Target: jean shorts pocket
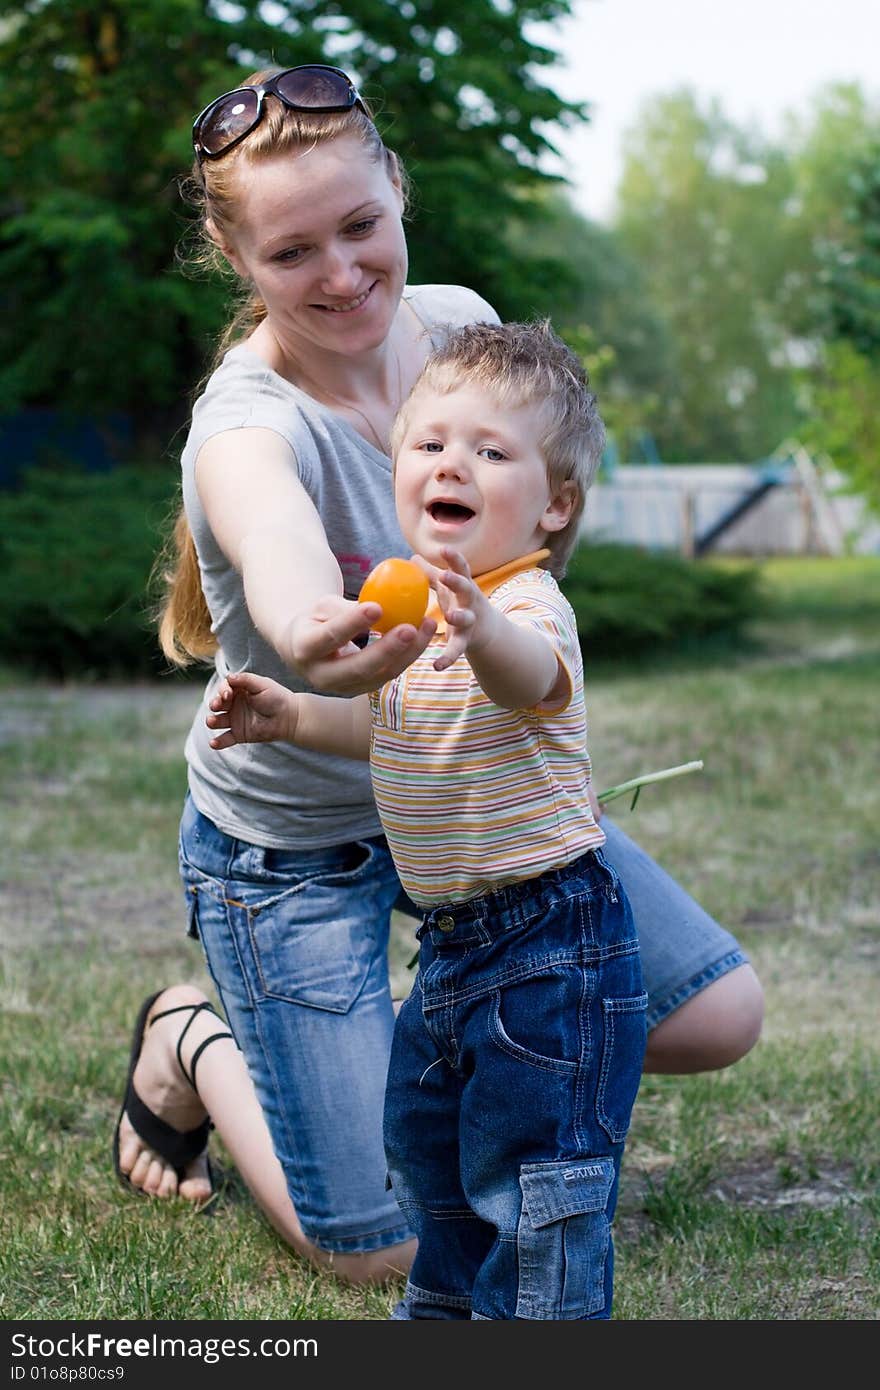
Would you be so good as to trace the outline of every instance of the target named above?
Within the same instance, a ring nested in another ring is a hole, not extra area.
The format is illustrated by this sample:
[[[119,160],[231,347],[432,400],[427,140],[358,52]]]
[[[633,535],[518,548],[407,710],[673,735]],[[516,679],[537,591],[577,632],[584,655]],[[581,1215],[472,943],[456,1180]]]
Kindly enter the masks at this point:
[[[209,899],[212,904],[222,904],[224,897],[223,886],[221,882],[195,869],[181,853],[179,864],[185,907],[187,934],[191,939],[198,940],[200,936],[200,900]]]
[[[377,947],[367,924],[376,914],[370,899],[374,889],[368,867],[372,851],[365,845],[366,856],[356,870],[317,874],[276,896],[248,905],[247,913],[250,942],[261,992],[267,997],[340,1013],[348,1012],[364,985]]]
[[[198,913],[197,890],[195,886],[188,884],[184,888],[185,896],[185,906],[188,937],[195,940],[199,939],[198,922]]]
[[[534,1320],[571,1320],[587,1318],[605,1306],[605,1273],[611,1237],[606,1210],[614,1178],[614,1163],[609,1156],[586,1156],[557,1162],[524,1165],[519,1173],[523,1205],[517,1233],[519,1280],[515,1317]]]
[[[624,1142],[629,1128],[631,1111],[640,1085],[646,1040],[646,1022],[647,994],[626,998],[602,998],[604,1029],[601,1069],[596,1098],[596,1118],[613,1143]]]

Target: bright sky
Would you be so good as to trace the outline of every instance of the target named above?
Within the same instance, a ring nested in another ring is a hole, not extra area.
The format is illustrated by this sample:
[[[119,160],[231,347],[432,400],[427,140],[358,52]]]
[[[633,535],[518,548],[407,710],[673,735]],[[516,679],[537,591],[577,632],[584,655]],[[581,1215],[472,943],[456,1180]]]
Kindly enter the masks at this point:
[[[552,86],[565,98],[591,102],[593,121],[577,133],[563,133],[559,143],[565,155],[575,203],[584,213],[601,221],[609,215],[620,167],[622,133],[634,120],[643,99],[687,84],[703,96],[718,96],[726,113],[739,123],[753,122],[771,136],[778,131],[784,111],[806,112],[812,93],[829,81],[854,80],[880,101],[880,0],[574,0],[574,18],[549,30],[548,44],[566,57],[564,65],[552,71]]]

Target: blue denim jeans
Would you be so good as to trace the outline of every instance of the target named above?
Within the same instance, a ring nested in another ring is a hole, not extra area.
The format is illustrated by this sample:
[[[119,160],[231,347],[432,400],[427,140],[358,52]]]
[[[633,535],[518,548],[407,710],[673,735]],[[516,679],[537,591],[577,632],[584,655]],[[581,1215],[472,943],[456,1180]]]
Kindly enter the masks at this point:
[[[611,1229],[622,1153],[640,1077],[646,1038],[646,1005],[635,925],[625,893],[600,851],[592,851],[564,868],[463,903],[433,908],[423,919],[418,977],[397,1019],[388,1074],[383,1132],[392,1187],[420,1242],[404,1296],[394,1318],[595,1320],[610,1317],[614,1271]]]
[[[383,837],[304,853],[265,849],[225,835],[187,799],[181,823],[180,864],[189,910],[191,934],[197,934],[231,1028],[244,1055],[303,1231],[320,1248],[340,1253],[367,1252],[408,1240],[412,1234],[386,1185],[381,1123],[387,1064],[394,1024],[387,960],[390,913],[402,890]]]
[[[387,949],[390,911],[396,906],[420,915],[404,896],[383,837],[306,852],[265,850],[224,834],[186,798],[181,824],[180,863],[191,935],[199,937],[221,1001],[249,1069],[305,1235],[327,1251],[366,1252],[407,1240],[413,1234],[384,1183],[386,1169],[382,1141],[382,1109],[394,1021],[388,978]],[[733,937],[719,926],[606,816],[602,822],[609,839],[602,853],[626,885],[636,919],[649,1004],[649,1027],[707,984],[745,959]]]

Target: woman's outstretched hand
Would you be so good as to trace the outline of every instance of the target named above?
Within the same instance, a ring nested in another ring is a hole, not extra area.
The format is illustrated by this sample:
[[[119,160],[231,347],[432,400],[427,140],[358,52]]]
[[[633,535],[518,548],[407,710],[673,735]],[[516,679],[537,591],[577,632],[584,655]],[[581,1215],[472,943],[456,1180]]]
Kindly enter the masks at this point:
[[[314,689],[323,693],[351,696],[372,691],[398,675],[422,653],[436,630],[436,621],[426,618],[418,628],[402,623],[366,646],[357,646],[355,639],[368,636],[371,624],[382,613],[378,604],[359,603],[336,596],[327,596],[319,601],[309,615],[294,619],[289,631],[289,660]]]

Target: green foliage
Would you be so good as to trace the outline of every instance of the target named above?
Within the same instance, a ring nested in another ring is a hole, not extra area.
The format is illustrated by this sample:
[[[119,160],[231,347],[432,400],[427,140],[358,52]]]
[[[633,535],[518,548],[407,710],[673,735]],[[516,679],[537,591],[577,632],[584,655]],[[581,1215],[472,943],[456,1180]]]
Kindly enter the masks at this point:
[[[632,389],[627,373],[613,346],[600,340],[597,334],[585,323],[559,327],[561,335],[580,358],[586,371],[590,387],[597,398],[607,437],[605,458],[637,461],[645,440],[645,423],[657,402],[657,397],[645,391],[639,392]]]
[[[645,271],[624,250],[619,235],[579,214],[559,191],[540,190],[532,200],[540,207],[540,220],[514,222],[507,231],[512,247],[520,254],[558,255],[568,267],[567,283],[558,286],[548,309],[559,332],[584,361],[599,402],[611,445],[620,457],[631,460],[637,457],[647,423],[663,411],[663,402],[675,392],[677,351],[668,322],[662,317],[647,292]]]
[[[731,570],[700,561],[691,561],[669,552],[646,551],[634,546],[583,543],[575,550],[562,586],[575,612],[584,659],[592,666],[611,658],[635,658],[678,650],[711,639],[739,637],[746,622],[756,616],[761,606],[758,570],[744,567]]]
[[[850,180],[850,197],[844,213],[852,232],[852,246],[835,247],[829,274],[831,307],[835,336],[851,342],[856,351],[880,363],[880,137],[877,142],[855,169]]]
[[[753,459],[769,451],[796,424],[794,393],[787,364],[770,356],[783,337],[774,318],[774,302],[792,263],[784,209],[793,192],[791,172],[781,152],[727,120],[717,103],[703,109],[687,91],[656,99],[645,108],[639,126],[629,135],[616,224],[624,251],[640,266],[652,300],[674,342],[676,379],[649,421],[663,457],[681,461],[725,461]]]
[[[847,340],[831,343],[825,353],[821,369],[814,373],[810,384],[811,418],[801,435],[807,445],[828,455],[836,468],[845,475],[852,491],[864,498],[874,512],[880,512],[880,356],[873,359],[859,352]]]
[[[849,241],[850,219],[847,210],[852,201],[852,183],[854,172],[864,165],[880,134],[880,108],[856,83],[835,83],[822,88],[805,108],[807,115],[789,115],[783,141],[795,168],[798,203],[791,211],[809,234],[810,228],[820,244],[813,249],[821,252],[825,244],[839,245]]]
[[[570,0],[470,0],[465,7],[448,0],[416,5],[369,0],[304,5],[297,0],[242,0],[233,7],[206,0],[47,0],[27,6],[0,0],[0,58],[5,76],[0,91],[0,280],[7,309],[0,322],[0,414],[28,404],[47,404],[98,415],[112,409],[133,415],[141,435],[167,438],[205,364],[210,344],[225,316],[223,285],[187,282],[175,261],[175,249],[191,227],[176,185],[191,161],[190,128],[194,113],[257,66],[329,59],[351,70],[380,112],[380,128],[411,169],[417,193],[412,230],[413,279],[466,282],[511,316],[538,309],[563,271],[553,257],[514,256],[501,233],[509,217],[529,215],[527,191],[547,178],[537,168],[548,122],[576,120],[584,113],[541,84],[538,74],[557,55],[524,35],[530,26],[567,15]]]
[[[147,609],[148,582],[174,490],[167,476],[152,469],[122,468],[102,475],[32,470],[19,492],[0,492],[0,568],[5,576],[0,596],[0,643],[8,661],[36,671],[62,677],[85,673],[157,674],[161,664]]]
[[[828,301],[828,342],[815,369],[805,379],[812,420],[802,434],[806,441],[829,455],[836,467],[846,475],[853,490],[863,496],[875,512],[880,512],[880,424],[877,407],[880,396],[880,134],[851,169],[841,206],[836,236],[823,245],[821,256]]]
[[[686,89],[648,102],[627,140],[615,227],[621,252],[638,267],[651,306],[671,346],[665,375],[643,413],[664,458],[675,461],[741,461],[766,457],[787,435],[803,433],[804,397],[799,382],[805,366],[821,361],[823,343],[833,330],[828,267],[829,247],[845,266],[857,243],[856,221],[847,211],[854,170],[877,170],[868,153],[880,138],[880,115],[855,86],[842,84],[818,92],[805,122],[790,120],[782,140],[772,141],[729,120],[717,103],[703,104]]]

